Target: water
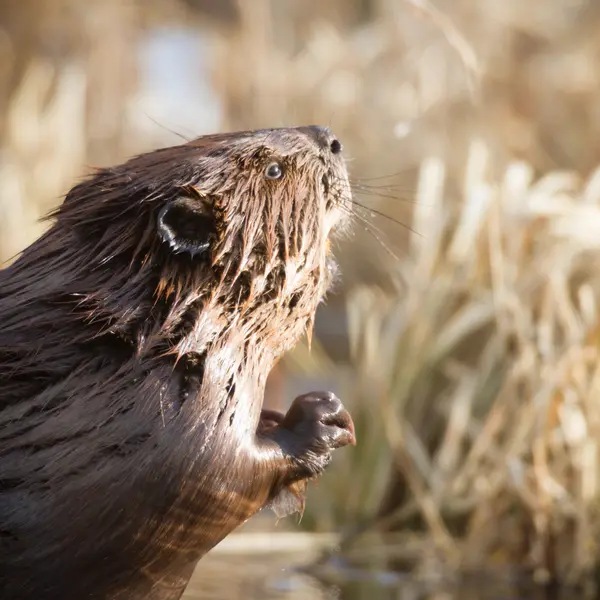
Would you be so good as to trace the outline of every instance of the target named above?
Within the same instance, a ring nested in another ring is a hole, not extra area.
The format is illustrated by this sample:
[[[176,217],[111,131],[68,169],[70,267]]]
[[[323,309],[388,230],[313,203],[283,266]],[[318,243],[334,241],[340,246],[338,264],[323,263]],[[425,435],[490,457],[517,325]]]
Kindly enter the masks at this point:
[[[366,600],[489,600],[570,600],[590,597],[570,591],[545,590],[506,574],[472,576],[461,584],[445,582],[420,580],[401,573],[377,569],[365,570],[336,559],[317,577],[304,572],[303,566],[316,557],[316,547],[300,542],[301,549],[293,550],[293,543],[282,546],[276,540],[280,534],[274,534],[245,549],[231,545],[225,545],[208,555],[200,564],[184,596],[184,600]],[[268,550],[271,542],[277,551]]]

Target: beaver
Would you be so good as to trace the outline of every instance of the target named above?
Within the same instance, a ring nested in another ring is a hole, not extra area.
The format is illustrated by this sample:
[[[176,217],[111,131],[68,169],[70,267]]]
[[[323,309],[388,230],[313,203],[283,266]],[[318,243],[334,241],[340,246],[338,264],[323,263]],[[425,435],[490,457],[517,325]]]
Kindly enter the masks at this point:
[[[336,448],[355,443],[353,420],[334,393],[314,392],[295,398],[287,414],[261,410],[266,379],[277,360],[311,330],[315,312],[337,274],[329,240],[351,222],[351,190],[339,140],[326,127],[308,126],[210,135],[134,157],[119,166],[98,169],[74,186],[51,216],[50,228],[0,273],[0,597],[15,600],[124,600],[170,600],[180,598],[199,559],[232,531],[261,509],[271,506],[279,516],[303,510],[305,483],[323,472]]]

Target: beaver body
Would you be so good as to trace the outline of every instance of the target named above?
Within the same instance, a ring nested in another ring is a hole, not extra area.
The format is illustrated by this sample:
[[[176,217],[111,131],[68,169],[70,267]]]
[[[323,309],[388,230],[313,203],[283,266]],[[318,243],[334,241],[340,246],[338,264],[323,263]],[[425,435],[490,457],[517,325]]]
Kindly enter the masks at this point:
[[[307,127],[206,136],[182,145],[137,156],[121,166],[101,170],[73,188],[53,215],[51,228],[0,274],[0,597],[15,600],[174,600],[181,596],[200,557],[265,505],[284,513],[302,508],[304,482],[324,471],[333,449],[354,442],[353,421],[335,396],[324,392],[297,397],[286,415],[261,410],[266,377],[279,357],[294,345],[312,323],[317,306],[330,284],[333,268],[328,237],[348,220],[350,190],[340,144],[326,128]]]

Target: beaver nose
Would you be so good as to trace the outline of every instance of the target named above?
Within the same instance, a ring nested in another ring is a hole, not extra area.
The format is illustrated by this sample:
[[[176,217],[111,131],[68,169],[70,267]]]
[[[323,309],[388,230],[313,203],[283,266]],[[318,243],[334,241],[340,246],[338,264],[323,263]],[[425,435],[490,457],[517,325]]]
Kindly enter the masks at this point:
[[[341,143],[328,128],[314,125],[302,128],[308,136],[315,140],[322,150],[329,150],[333,154],[338,154],[342,152],[343,148]]]

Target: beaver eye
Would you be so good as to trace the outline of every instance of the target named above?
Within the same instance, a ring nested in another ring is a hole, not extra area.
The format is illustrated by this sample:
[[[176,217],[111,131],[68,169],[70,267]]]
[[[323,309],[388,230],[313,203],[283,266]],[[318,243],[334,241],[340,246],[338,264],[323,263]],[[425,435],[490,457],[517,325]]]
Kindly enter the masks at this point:
[[[282,178],[283,171],[279,163],[274,162],[269,165],[266,169],[265,174],[266,178],[274,180]]]

